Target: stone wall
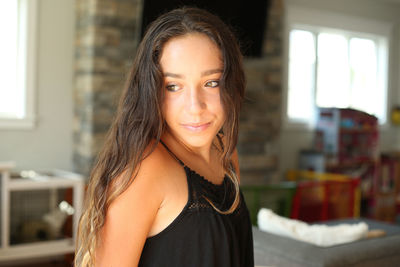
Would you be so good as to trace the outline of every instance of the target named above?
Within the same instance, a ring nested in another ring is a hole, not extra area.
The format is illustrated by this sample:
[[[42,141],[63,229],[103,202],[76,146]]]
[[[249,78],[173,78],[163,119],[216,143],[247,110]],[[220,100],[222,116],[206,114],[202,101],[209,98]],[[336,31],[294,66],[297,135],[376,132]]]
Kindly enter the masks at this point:
[[[122,90],[126,74],[132,61],[139,37],[140,27],[141,0],[76,0],[76,24],[75,63],[74,116],[74,124],[73,128],[74,140],[73,161],[75,171],[88,175],[93,162],[101,147],[115,112],[119,95]]]
[[[77,0],[76,51],[76,62],[74,99],[75,103],[74,114],[74,163],[76,171],[87,175],[100,148],[115,111],[116,101],[122,88],[126,73],[138,43],[141,6],[141,0]],[[280,128],[281,90],[281,69],[282,27],[283,5],[282,0],[271,0],[262,57],[257,59],[245,59],[245,67],[248,83],[246,95],[246,101],[241,116],[239,141],[238,148],[243,184],[261,184],[278,179],[278,139]]]
[[[281,116],[281,103],[282,81],[281,77],[282,69],[282,46],[283,24],[283,0],[271,0],[269,11],[267,18],[263,49],[263,57],[255,59],[249,58],[245,59],[245,67],[247,82],[246,100],[241,115],[239,141],[238,146],[241,174],[243,184],[263,184],[279,180],[279,166],[278,162],[279,148],[279,139]]]

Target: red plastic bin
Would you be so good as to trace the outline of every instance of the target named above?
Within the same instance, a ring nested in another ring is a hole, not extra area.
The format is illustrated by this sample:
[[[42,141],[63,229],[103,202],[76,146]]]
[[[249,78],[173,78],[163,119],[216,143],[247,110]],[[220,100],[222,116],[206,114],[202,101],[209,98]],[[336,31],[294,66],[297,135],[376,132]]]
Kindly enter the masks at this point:
[[[298,181],[295,195],[293,199],[292,207],[291,218],[307,222],[312,222],[343,218],[356,217],[357,215],[356,207],[355,203],[356,189],[359,183],[359,179],[350,179],[346,181],[321,180],[307,181]]]

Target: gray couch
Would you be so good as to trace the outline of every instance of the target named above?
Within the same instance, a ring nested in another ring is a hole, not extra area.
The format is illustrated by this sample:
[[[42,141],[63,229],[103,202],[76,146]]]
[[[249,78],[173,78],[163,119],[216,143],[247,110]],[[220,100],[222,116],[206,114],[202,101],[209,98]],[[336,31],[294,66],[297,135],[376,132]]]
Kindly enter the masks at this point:
[[[366,266],[377,266],[381,267],[392,266],[400,266],[400,227],[393,225],[366,219],[361,219],[366,222],[370,229],[381,229],[386,231],[386,236],[377,238],[365,239],[346,244],[338,245],[330,247],[320,247],[310,244],[292,239],[260,231],[257,227],[253,227],[255,266],[281,266],[285,267],[298,266],[316,267],[322,266],[328,267],[338,266],[342,267],[349,266],[355,267]],[[350,219],[346,220],[333,221],[326,224],[349,223],[354,223],[361,220]]]

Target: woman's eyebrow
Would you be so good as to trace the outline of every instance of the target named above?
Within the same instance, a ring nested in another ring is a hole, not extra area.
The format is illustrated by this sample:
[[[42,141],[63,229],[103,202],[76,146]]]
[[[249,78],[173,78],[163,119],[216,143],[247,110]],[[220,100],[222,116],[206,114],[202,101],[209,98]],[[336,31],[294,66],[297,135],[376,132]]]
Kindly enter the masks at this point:
[[[201,77],[210,75],[216,73],[221,73],[224,71],[221,69],[211,69],[209,70],[204,71],[201,73]],[[164,78],[165,77],[180,78],[181,79],[185,77],[184,75],[180,74],[173,73],[169,72],[165,72],[164,74]]]
[[[185,75],[171,73],[169,72],[165,72],[164,75],[164,77],[180,78],[183,78],[184,76]]]
[[[208,70],[201,73],[202,78],[204,76],[210,75],[216,73],[221,73],[224,71],[221,69],[210,69],[212,70]]]

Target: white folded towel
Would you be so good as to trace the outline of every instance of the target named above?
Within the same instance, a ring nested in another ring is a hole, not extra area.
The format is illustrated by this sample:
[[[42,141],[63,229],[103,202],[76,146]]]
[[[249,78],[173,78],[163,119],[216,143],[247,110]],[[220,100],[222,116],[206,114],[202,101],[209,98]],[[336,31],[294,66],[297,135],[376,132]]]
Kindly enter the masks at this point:
[[[326,247],[354,241],[365,237],[368,231],[368,226],[366,223],[362,222],[355,224],[342,224],[331,226],[319,224],[311,225],[304,222],[279,216],[270,210],[263,207],[258,213],[258,226],[260,230],[279,235],[288,237],[313,244],[319,246]]]

